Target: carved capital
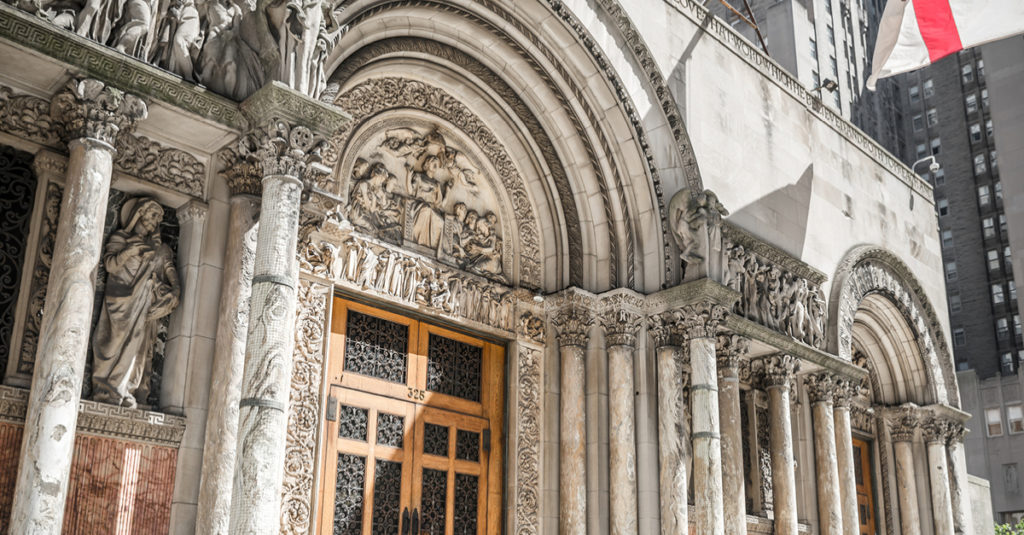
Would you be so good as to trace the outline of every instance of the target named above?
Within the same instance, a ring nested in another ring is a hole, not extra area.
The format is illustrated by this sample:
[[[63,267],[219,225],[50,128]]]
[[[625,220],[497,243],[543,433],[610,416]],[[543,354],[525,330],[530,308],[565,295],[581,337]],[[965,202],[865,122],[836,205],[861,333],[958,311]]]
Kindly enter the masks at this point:
[[[327,139],[304,126],[296,125],[280,117],[272,117],[248,131],[239,141],[236,150],[245,160],[257,170],[261,180],[267,176],[278,175],[290,176],[302,181],[305,187],[315,183],[318,177],[329,172],[329,168],[321,164],[322,152],[327,146]],[[239,173],[252,173],[242,168]]]
[[[729,334],[719,334],[717,337],[716,350],[717,364],[719,376],[722,376],[723,372],[729,370],[732,375],[738,376],[740,373],[740,368],[746,357],[749,350],[749,339],[741,335]]]
[[[806,375],[804,379],[804,383],[807,389],[809,398],[812,403],[818,403],[823,402],[832,404],[835,391],[841,379],[834,374],[827,372],[817,372]]]
[[[724,321],[728,314],[728,309],[724,306],[709,302],[685,305],[679,312],[680,326],[686,339],[701,338],[715,338],[719,327]]]
[[[135,96],[109,86],[95,79],[71,80],[66,87],[51,100],[50,114],[55,124],[59,125],[62,137],[65,142],[84,138],[95,139],[113,147],[120,132],[131,132],[138,122],[147,117],[148,111],[145,102]]]
[[[926,443],[946,443],[950,430],[950,421],[937,417],[930,417],[923,422],[921,426]]]
[[[916,429],[920,424],[920,419],[916,408],[909,406],[904,406],[893,412],[890,417],[890,432],[894,442],[908,442],[913,440],[914,433]]]
[[[642,316],[635,312],[623,309],[609,310],[602,316],[601,320],[606,332],[607,346],[624,346],[635,347],[636,343],[636,335],[641,325]]]
[[[846,378],[841,378],[836,382],[833,393],[833,403],[836,408],[850,408],[853,400],[860,392],[862,385],[862,381],[856,381]]]
[[[670,313],[653,314],[647,318],[647,327],[656,348],[667,346],[678,345],[678,340],[675,339],[676,329],[675,323]]]
[[[593,322],[593,315],[588,309],[573,306],[558,311],[551,322],[557,331],[559,345],[563,347],[571,346],[586,347],[587,343],[589,329]]]
[[[947,438],[947,442],[950,446],[958,443],[962,444],[968,431],[968,430],[961,422],[950,421]]]
[[[262,192],[262,180],[263,176],[262,169],[255,161],[251,161],[245,157],[234,147],[228,147],[217,154],[223,164],[221,174],[227,184],[231,195],[247,195],[260,196]]]
[[[762,368],[761,371],[761,380],[765,388],[776,387],[782,387],[789,388],[790,384],[799,368],[799,360],[791,355],[781,353],[777,353],[761,359]]]
[[[532,342],[537,343],[543,343],[544,339],[544,320],[530,312],[525,312],[520,316],[517,330],[520,335]]]

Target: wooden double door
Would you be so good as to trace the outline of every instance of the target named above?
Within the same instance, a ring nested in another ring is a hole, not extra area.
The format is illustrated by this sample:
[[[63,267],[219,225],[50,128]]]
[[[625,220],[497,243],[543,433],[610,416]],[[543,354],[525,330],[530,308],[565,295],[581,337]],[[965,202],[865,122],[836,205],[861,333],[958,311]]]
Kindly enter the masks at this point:
[[[500,346],[447,329],[337,298],[333,310],[329,369],[331,383],[325,417],[327,421],[321,484],[320,534],[343,535],[432,535],[495,534],[500,532],[504,367],[504,350]]]

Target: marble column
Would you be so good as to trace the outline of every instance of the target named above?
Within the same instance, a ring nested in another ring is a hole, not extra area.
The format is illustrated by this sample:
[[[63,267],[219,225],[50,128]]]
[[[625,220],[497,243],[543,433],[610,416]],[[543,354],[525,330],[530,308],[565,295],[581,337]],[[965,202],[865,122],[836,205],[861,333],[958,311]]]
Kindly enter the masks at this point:
[[[227,244],[224,261],[216,338],[216,342],[211,381],[196,525],[196,534],[211,535],[226,533],[229,528],[233,480],[237,443],[238,417],[247,333],[249,324],[249,307],[257,238],[260,186],[259,170],[247,162],[235,158],[222,173],[231,192]]]
[[[69,153],[64,193],[54,246],[25,421],[24,432],[11,513],[10,533],[59,533],[61,529],[76,432],[78,409],[91,327],[96,271],[101,253],[103,228],[118,132],[130,130],[147,115],[147,106],[139,99],[92,79],[73,81],[52,99],[50,112],[54,123],[59,125]]]
[[[691,401],[695,518],[694,522],[698,535],[724,535],[723,491],[722,486],[722,461],[717,379],[716,337],[719,326],[727,314],[725,307],[716,304],[704,303],[684,307],[682,311],[682,325],[688,346],[691,371],[690,397]]]
[[[833,404],[833,396],[839,379],[827,371],[806,375],[805,382],[811,404],[816,474],[817,497],[819,517],[819,534],[824,535],[843,535],[843,519],[840,492],[840,477],[838,468],[836,435]]]
[[[590,310],[579,303],[573,303],[556,314],[552,322],[557,332],[561,364],[560,391],[559,497],[559,534],[564,535],[583,535],[587,532],[585,395],[584,391],[585,377],[585,354],[589,330],[593,320]]]
[[[795,465],[791,415],[791,383],[800,364],[793,356],[779,353],[763,358],[763,382],[769,398],[769,431],[771,455],[773,499],[774,531],[775,535],[796,535],[798,528],[797,501],[795,475]]]
[[[637,530],[636,444],[634,398],[634,361],[636,353],[636,335],[640,325],[641,317],[638,313],[622,309],[614,309],[602,317],[606,335],[606,345],[608,356],[609,453],[610,483],[610,531],[612,535],[636,534]]]
[[[319,164],[320,152],[326,144],[325,136],[337,130],[346,120],[338,108],[310,100],[276,82],[262,88],[241,104],[242,112],[253,126],[240,143],[243,155],[262,170],[262,195],[250,300],[250,318],[246,340],[231,509],[230,533],[240,535],[280,533],[280,510],[291,376],[292,354],[294,350],[298,270],[296,251],[299,222],[300,197],[306,183],[312,182],[316,174],[328,171]]]
[[[950,427],[949,422],[941,418],[933,417],[925,421],[922,428],[927,450],[934,529],[935,535],[954,535],[954,518],[949,486],[950,480],[946,452],[946,442]]]
[[[855,463],[860,460],[854,458],[852,439],[851,405],[860,388],[860,383],[845,379],[841,379],[836,386],[833,399],[833,406],[838,477],[842,516],[843,534],[848,535],[860,535],[860,530],[855,473]]]
[[[892,438],[900,514],[901,531],[905,534],[917,534],[921,532],[921,528],[914,465],[914,457],[912,444],[915,431],[919,423],[915,408],[904,407],[900,409],[895,417],[891,422],[890,434]]]
[[[969,493],[968,474],[966,464],[966,459],[963,441],[967,431],[963,424],[954,421],[950,427],[948,438],[948,450],[951,480],[951,500],[956,532],[960,535],[967,535],[973,533],[973,521]]]
[[[684,392],[688,385],[689,374],[682,371],[683,351],[674,333],[675,325],[671,315],[667,313],[649,317],[648,330],[655,345],[658,393],[658,419],[660,522],[662,535],[676,535],[688,533],[688,467],[686,462],[689,438],[685,413],[685,401]]]
[[[741,404],[739,382],[739,368],[744,362],[749,346],[749,339],[736,335],[719,335],[716,351],[718,366],[719,403],[721,427],[722,473],[723,489],[723,511],[726,519],[725,528],[725,535],[743,535],[747,534],[746,513],[745,480],[743,457],[743,431],[741,417]]]

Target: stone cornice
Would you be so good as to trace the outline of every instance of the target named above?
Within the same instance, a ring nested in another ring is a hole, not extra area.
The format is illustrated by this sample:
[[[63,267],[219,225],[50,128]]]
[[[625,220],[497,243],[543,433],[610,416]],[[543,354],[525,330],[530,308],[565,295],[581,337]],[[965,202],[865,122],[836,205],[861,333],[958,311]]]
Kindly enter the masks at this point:
[[[648,295],[646,299],[648,312],[653,313],[663,312],[667,310],[701,302],[717,304],[731,310],[739,299],[740,294],[708,278],[703,278],[688,282]]]
[[[77,427],[78,432],[105,437],[135,441],[161,446],[176,448],[180,445],[185,429],[185,418],[152,411],[125,408],[82,399],[79,404],[79,413]],[[23,425],[28,401],[28,390],[6,386],[0,386],[0,420]]]
[[[726,241],[730,241],[734,244],[743,246],[747,250],[752,252],[784,270],[803,278],[816,285],[820,285],[829,279],[827,275],[776,247],[757,237],[745,230],[727,221],[723,221],[722,228],[723,237]]]

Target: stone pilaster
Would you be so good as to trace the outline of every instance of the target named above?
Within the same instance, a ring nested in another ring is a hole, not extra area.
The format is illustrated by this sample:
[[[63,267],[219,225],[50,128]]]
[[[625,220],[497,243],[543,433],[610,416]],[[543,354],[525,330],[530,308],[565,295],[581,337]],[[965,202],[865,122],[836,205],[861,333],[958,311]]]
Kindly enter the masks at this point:
[[[893,442],[894,456],[899,503],[901,532],[914,534],[919,533],[921,528],[919,511],[912,442],[919,423],[916,406],[904,406],[899,409],[891,416],[890,425],[890,432]]]
[[[973,522],[969,494],[969,487],[964,446],[964,440],[967,430],[965,426],[958,422],[951,422],[947,443],[950,466],[951,500],[956,532],[960,535],[972,534]]]
[[[796,496],[795,467],[794,451],[792,434],[791,407],[792,381],[799,368],[799,361],[794,356],[778,353],[762,359],[762,381],[769,397],[769,428],[771,455],[774,525],[774,534],[779,535],[796,535],[798,527]]]
[[[729,519],[725,524],[725,535],[743,535],[747,534],[746,515],[745,481],[743,453],[739,368],[746,358],[749,347],[749,340],[739,335],[719,335],[716,349],[718,377],[721,433],[723,496],[723,510],[725,518]]]
[[[69,155],[64,192],[53,253],[26,416],[18,473],[15,485],[10,528],[10,533],[59,533],[61,529],[76,432],[78,408],[91,326],[95,274],[100,257],[104,216],[106,211],[113,163],[115,140],[119,132],[130,130],[147,115],[147,107],[142,100],[95,80],[74,80],[51,101],[51,115],[68,146]]]
[[[722,477],[722,461],[718,398],[717,364],[715,348],[718,328],[728,314],[724,306],[710,303],[686,305],[681,311],[681,326],[688,345],[691,370],[691,402],[693,454],[693,481],[695,492],[695,523],[698,534],[720,535],[724,534],[724,523]]]
[[[641,315],[635,311],[629,310],[616,303],[602,318],[606,336],[606,345],[608,356],[609,433],[610,501],[610,531],[612,535],[633,534],[637,532],[637,491],[634,386],[634,361],[636,357],[637,334],[640,327]]]
[[[951,424],[943,418],[933,417],[926,420],[923,424],[922,429],[927,449],[934,529],[935,535],[954,535],[954,518],[950,492],[950,479],[946,454],[946,444]]]
[[[257,166],[239,157],[225,162],[228,166],[223,175],[231,192],[228,235],[224,263],[216,338],[216,343],[211,382],[196,526],[196,532],[200,534],[219,534],[228,532],[230,519],[231,501],[238,432],[238,410],[240,401],[247,332],[249,325],[249,306],[257,239],[260,185]]]
[[[241,393],[235,470],[231,505],[230,534],[277,534],[280,530],[280,510],[291,376],[291,361],[294,344],[298,274],[296,251],[300,201],[304,186],[328,170],[319,164],[321,150],[326,144],[326,138],[344,124],[346,117],[336,108],[310,99],[275,82],[259,90],[240,105],[251,126],[239,145],[239,153],[260,168],[262,175],[262,195],[251,291],[250,310]]]
[[[672,313],[651,316],[648,320],[648,329],[654,345],[656,356],[658,396],[660,522],[662,535],[676,535],[688,532],[688,469],[686,457],[689,446],[689,433],[685,414],[684,375],[681,365],[683,351],[675,334],[676,327]]]
[[[814,444],[816,467],[816,480],[819,515],[819,534],[824,535],[842,535],[843,520],[840,493],[835,424],[834,420],[833,397],[840,379],[831,373],[821,372],[806,376],[805,381],[811,404],[814,434]]]
[[[855,462],[852,440],[851,405],[854,397],[859,393],[860,383],[845,379],[841,379],[836,385],[834,392],[833,403],[837,467],[842,516],[843,534],[848,535],[860,535],[855,472]]]
[[[585,303],[579,302],[576,295],[568,294],[568,305],[556,313],[552,321],[557,333],[561,363],[560,398],[559,527],[560,535],[584,535],[587,531],[585,394],[585,352],[593,319],[593,315]]]

